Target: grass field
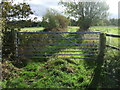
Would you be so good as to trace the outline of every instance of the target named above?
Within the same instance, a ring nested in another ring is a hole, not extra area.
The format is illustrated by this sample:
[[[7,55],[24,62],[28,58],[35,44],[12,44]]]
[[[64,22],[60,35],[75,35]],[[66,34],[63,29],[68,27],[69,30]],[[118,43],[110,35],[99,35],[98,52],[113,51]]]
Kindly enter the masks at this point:
[[[105,27],[91,27],[90,30],[92,31],[94,31],[97,32],[95,31],[100,32],[110,34],[120,35],[119,30],[118,32],[118,27],[107,26]],[[105,42],[109,45],[110,45],[118,47],[119,45],[119,44],[120,39],[119,38],[111,37],[107,37],[107,42]]]
[[[102,32],[103,33],[114,34],[118,34],[118,27],[112,26],[105,26],[101,27],[103,26],[99,27],[101,26],[97,26],[95,27],[91,27],[90,30],[95,31]]]
[[[43,27],[31,27],[29,28],[24,28],[20,31],[23,32],[38,32],[44,29]]]
[[[118,27],[112,26],[114,27],[110,26],[93,26],[95,27],[91,27],[90,30],[92,31],[105,33],[112,34],[118,34]],[[30,32],[42,31],[44,28],[42,27],[31,27],[29,28],[25,28],[21,29],[21,32],[26,32],[24,31],[28,32],[27,31]],[[78,28],[79,30],[79,27],[73,26],[69,26],[68,28],[68,32],[76,32],[77,30]]]

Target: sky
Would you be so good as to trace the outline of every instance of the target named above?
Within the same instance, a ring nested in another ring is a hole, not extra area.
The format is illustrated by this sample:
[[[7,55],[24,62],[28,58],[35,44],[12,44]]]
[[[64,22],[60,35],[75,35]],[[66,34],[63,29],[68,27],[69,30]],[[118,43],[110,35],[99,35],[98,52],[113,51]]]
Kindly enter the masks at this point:
[[[18,2],[28,2],[30,5],[34,13],[35,14],[31,16],[34,17],[36,17],[34,16],[38,17],[39,21],[40,20],[42,16],[47,12],[45,11],[49,8],[52,8],[58,11],[59,12],[63,12],[63,8],[59,5],[58,6],[58,2],[61,0],[13,0],[17,3]],[[109,6],[109,11],[110,13],[109,18],[119,18],[117,17],[120,16],[119,14],[118,16],[118,5],[119,0],[106,0],[106,1]],[[71,0],[67,0],[65,1],[69,1]],[[80,1],[82,0],[77,0]],[[85,0],[87,1],[89,0]]]
[[[110,14],[110,18],[118,18],[118,11],[119,9],[120,10],[119,8],[118,10],[118,5],[118,4],[120,0],[108,0],[106,1],[109,6],[109,11],[111,15]],[[120,6],[119,5],[119,7],[120,7]]]
[[[58,11],[59,12],[61,12],[63,10],[62,7],[59,6],[58,3],[60,0],[30,0],[29,2],[31,6],[31,7],[35,12],[35,16],[38,16],[38,18],[43,16],[46,12],[47,7],[48,8],[52,8]],[[109,6],[109,11],[110,13],[109,18],[118,18],[118,4],[119,0],[106,0],[106,1]]]

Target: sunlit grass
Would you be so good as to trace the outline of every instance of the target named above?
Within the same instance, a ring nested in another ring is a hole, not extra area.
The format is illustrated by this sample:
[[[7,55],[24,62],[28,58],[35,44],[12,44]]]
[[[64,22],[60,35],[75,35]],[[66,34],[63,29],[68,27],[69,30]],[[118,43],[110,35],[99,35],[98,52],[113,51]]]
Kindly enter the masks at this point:
[[[68,28],[68,32],[76,32],[79,28],[80,27],[74,26],[69,26]]]
[[[43,30],[45,28],[41,27],[29,27],[25,28],[23,28],[22,27],[21,32],[38,32]]]
[[[112,34],[119,35],[118,29],[117,25],[116,27],[112,26],[114,27],[110,26],[101,27],[103,26],[99,27],[101,26],[97,26],[95,27],[91,27],[90,30],[93,31],[97,32],[95,31],[103,33]],[[107,36],[106,40],[107,40],[106,44],[114,46],[117,46],[118,48],[119,38],[113,37],[111,37]]]
[[[93,26],[89,29],[92,31],[100,32],[104,33],[113,34],[118,34],[118,27],[112,26]],[[27,28],[22,28],[21,31],[24,32],[26,31],[31,32],[35,32],[33,31],[37,32],[35,31],[41,31],[45,28],[43,27],[25,27]],[[68,32],[75,32],[80,28],[78,26],[68,26]]]
[[[117,27],[113,26],[95,26],[90,28],[91,31],[95,31],[104,33],[113,34],[118,34],[118,27],[116,26]]]

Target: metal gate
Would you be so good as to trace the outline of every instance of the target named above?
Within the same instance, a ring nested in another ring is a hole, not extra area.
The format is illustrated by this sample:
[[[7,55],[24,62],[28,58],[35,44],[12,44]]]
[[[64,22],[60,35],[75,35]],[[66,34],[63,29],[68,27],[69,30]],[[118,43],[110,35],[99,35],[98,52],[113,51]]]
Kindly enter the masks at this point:
[[[23,56],[27,58],[32,58],[30,59],[38,58],[36,59],[47,58],[66,58],[89,59],[95,59],[97,56],[99,52],[100,42],[100,32],[17,32],[16,35],[16,55],[20,57]]]

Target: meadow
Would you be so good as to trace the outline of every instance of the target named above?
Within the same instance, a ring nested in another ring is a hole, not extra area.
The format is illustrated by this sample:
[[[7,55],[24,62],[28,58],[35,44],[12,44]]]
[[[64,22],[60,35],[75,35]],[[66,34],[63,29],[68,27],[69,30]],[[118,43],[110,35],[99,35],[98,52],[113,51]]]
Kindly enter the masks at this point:
[[[71,59],[53,58],[52,59],[44,60],[46,59],[39,60],[41,59],[31,59],[27,61],[27,65],[25,67],[19,68],[21,67],[16,67],[8,61],[3,63],[3,68],[5,71],[3,72],[4,78],[4,79],[3,83],[1,83],[3,88],[81,88],[83,89],[89,87],[89,86],[92,81],[94,73],[94,71],[97,66],[95,62],[95,60],[74,59],[70,58]],[[118,84],[118,75],[116,75],[116,71],[119,71],[119,68],[118,68],[120,64],[118,63],[119,61],[117,54],[115,54],[119,51],[108,49],[110,48],[106,48],[105,61],[103,65],[101,77],[102,77],[101,80],[103,82],[99,82],[99,84],[98,89],[99,87],[112,88],[119,87]],[[105,33],[114,34],[118,34],[118,32],[117,27],[91,27],[90,30],[92,31]],[[29,28],[24,28],[19,32],[38,32],[43,30],[45,28],[41,27],[31,27]],[[57,52],[54,54],[83,54],[83,52],[75,52],[70,53],[66,52],[65,53],[61,52]],[[68,27],[68,32],[73,32],[77,31],[78,27]],[[113,38],[116,43],[114,43],[114,45],[118,46],[118,40]],[[68,51],[73,51],[73,49],[69,48],[65,49],[61,51],[67,50]],[[67,42],[68,41],[60,41],[58,42],[63,44]],[[109,42],[109,38],[107,38],[108,42],[108,44],[113,44],[113,42],[111,43]],[[75,51],[81,51],[78,49],[74,49],[74,52]],[[21,65],[25,63],[18,62],[18,63],[19,64]],[[112,72],[115,71],[115,73]],[[55,48],[57,47],[56,45]],[[56,56],[59,57],[61,56]],[[76,56],[71,56],[74,57]]]
[[[112,26],[93,26],[89,29],[92,31],[105,33],[112,34],[118,34],[118,27]],[[22,32],[34,32],[41,31],[45,28],[41,27],[30,27],[26,28],[22,28],[21,31]],[[75,26],[68,26],[68,32],[76,32],[78,28],[79,30],[79,27]]]
[[[101,27],[97,26],[99,27],[91,27],[90,29],[91,31],[95,31],[96,32],[97,31],[98,32],[110,34],[119,35],[120,31],[119,33],[119,28],[117,27],[111,26]],[[119,41],[120,39],[115,37],[106,37],[107,41],[106,44],[109,45],[115,46],[118,47],[119,45]]]

